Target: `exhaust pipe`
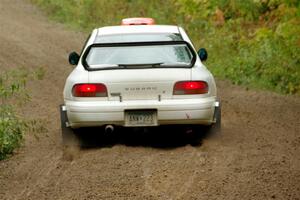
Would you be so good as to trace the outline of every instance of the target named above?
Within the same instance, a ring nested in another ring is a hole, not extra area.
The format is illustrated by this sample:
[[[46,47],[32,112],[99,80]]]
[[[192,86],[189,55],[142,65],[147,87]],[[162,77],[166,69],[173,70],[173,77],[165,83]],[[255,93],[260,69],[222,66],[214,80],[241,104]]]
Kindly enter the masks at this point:
[[[114,129],[114,126],[110,125],[106,125],[105,129],[105,133],[108,134],[109,134],[113,133]]]
[[[189,128],[185,129],[185,134],[189,136],[193,135],[195,133],[193,129],[192,128]]]

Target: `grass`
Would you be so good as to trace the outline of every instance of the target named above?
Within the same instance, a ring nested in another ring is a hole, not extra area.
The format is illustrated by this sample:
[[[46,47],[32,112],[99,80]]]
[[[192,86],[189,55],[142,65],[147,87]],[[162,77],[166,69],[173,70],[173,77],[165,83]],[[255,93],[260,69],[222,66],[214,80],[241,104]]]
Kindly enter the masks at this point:
[[[7,156],[13,153],[14,149],[15,149],[20,146],[21,143],[23,139],[24,131],[24,130],[26,126],[24,122],[22,121],[16,116],[14,111],[11,106],[2,106],[1,104],[0,109],[0,156],[0,160],[7,158]]]
[[[16,148],[20,147],[23,141],[25,131],[29,131],[34,132],[44,130],[42,123],[38,120],[25,120],[20,116],[16,113],[15,108],[23,105],[30,100],[30,96],[28,91],[26,88],[26,83],[28,79],[34,80],[35,79],[40,80],[44,77],[45,71],[41,68],[39,68],[35,71],[31,71],[21,68],[20,69],[3,72],[0,73],[0,161],[6,158],[13,153]]]
[[[120,24],[121,18],[141,16],[155,18],[158,24],[178,24],[185,28],[197,48],[206,47],[209,53],[209,59],[205,64],[217,77],[230,80],[235,84],[241,84],[250,87],[265,89],[284,94],[300,94],[300,1],[296,0],[181,0],[167,0],[163,1],[151,0],[113,0],[107,1],[99,0],[31,0],[46,11],[52,19],[65,23],[77,29],[88,32],[97,27]]]
[[[14,99],[22,99],[26,101],[30,98],[25,88],[26,82],[28,74],[25,70],[19,70],[17,71],[4,72],[0,74],[0,103],[1,101],[0,108],[0,160],[5,158],[12,153],[15,148],[19,147],[23,139],[23,136],[26,125],[16,114],[12,105],[19,102]]]

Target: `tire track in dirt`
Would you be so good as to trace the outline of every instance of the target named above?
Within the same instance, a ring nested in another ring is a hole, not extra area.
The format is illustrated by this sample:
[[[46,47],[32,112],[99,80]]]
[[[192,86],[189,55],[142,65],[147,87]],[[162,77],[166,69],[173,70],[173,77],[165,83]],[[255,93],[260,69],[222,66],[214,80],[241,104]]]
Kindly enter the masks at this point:
[[[43,166],[43,168],[35,174],[31,174],[31,176],[33,176],[40,177],[35,181],[30,181],[30,182],[26,180],[29,184],[25,189],[18,194],[17,195],[14,199],[28,198],[33,191],[35,190],[38,185],[43,185],[51,175],[52,171],[56,169],[60,161],[61,156],[56,156],[56,158],[54,153],[50,153],[46,159],[52,160],[47,166]]]
[[[161,197],[165,199],[182,199],[187,192],[188,192],[192,185],[200,167],[205,164],[206,160],[206,153],[200,152],[193,148],[183,148],[182,156],[185,158],[184,162],[179,163],[171,157],[166,158],[163,153],[157,153],[153,155],[147,157],[143,164],[143,177],[145,180],[145,192],[156,197],[157,198]],[[160,157],[165,157],[165,159],[157,159]],[[164,160],[163,164],[160,160]],[[184,174],[184,176],[180,176],[180,174]],[[161,167],[156,167],[161,164]],[[158,182],[157,180],[163,180]],[[197,160],[197,162],[194,161]]]

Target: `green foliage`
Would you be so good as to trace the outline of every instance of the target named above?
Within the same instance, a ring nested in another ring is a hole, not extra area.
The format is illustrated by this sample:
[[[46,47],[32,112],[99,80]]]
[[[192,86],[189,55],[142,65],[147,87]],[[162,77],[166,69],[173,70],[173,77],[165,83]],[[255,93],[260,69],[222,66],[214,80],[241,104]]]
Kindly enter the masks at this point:
[[[173,13],[172,8],[169,3],[171,1],[166,1],[148,0],[147,2],[143,0],[111,0],[107,1],[101,0],[31,0],[35,3],[45,9],[47,13],[51,14],[52,18],[61,22],[66,22],[66,23],[84,30],[90,30],[96,27],[110,25],[120,24],[121,20],[126,17],[146,16],[150,16],[156,18],[165,23],[170,22],[168,16]]]
[[[40,67],[36,69],[33,73],[34,73],[34,77],[38,80],[43,80],[45,76],[46,72],[44,68]]]
[[[0,75],[0,102],[1,102],[0,106],[4,106],[9,105],[13,103],[24,103],[28,101],[30,97],[29,98],[28,92],[25,88],[27,80],[30,76],[31,74],[26,70],[22,68],[21,68],[17,70],[12,70],[8,72],[2,72]],[[17,101],[17,99],[22,99],[21,101]]]
[[[185,28],[198,48],[205,47],[209,50],[209,58],[206,64],[218,77],[230,79],[233,83],[266,89],[286,94],[300,94],[300,0],[167,0],[163,1],[151,0],[112,0],[108,1],[98,0],[31,0],[43,8],[55,19],[81,29],[89,31],[96,27],[119,24],[122,18],[143,16],[155,18],[158,24],[178,24]]]
[[[25,70],[20,69],[20,70],[0,74],[0,103],[1,101],[0,108],[0,160],[4,159],[7,155],[12,153],[15,148],[19,147],[20,144],[23,138],[23,132],[26,126],[24,122],[17,117],[11,105],[14,103],[20,103],[14,99],[24,99],[26,102],[29,98],[28,93],[24,90],[28,74]]]
[[[5,106],[1,105],[0,108],[0,160],[1,160],[7,157],[7,155],[12,153],[15,148],[19,147],[21,143],[23,138],[23,134],[24,130],[26,127],[25,123],[18,118],[15,114],[11,106]]]
[[[252,22],[243,19],[241,20],[236,19],[227,22],[224,26],[216,28],[214,34],[209,34],[205,42],[211,44],[210,52],[214,53],[208,63],[214,73],[221,77],[230,79],[234,83],[248,85],[255,87],[263,88],[286,94],[300,94],[300,18],[295,14],[300,11],[300,7],[289,7],[288,4],[282,3],[276,8],[268,8],[266,13],[261,13],[260,20]]]
[[[40,121],[36,120],[24,120],[16,114],[14,108],[19,105],[22,105],[27,102],[30,98],[29,93],[26,89],[26,83],[28,79],[36,79],[41,80],[46,72],[40,68],[35,71],[31,72],[27,70],[20,68],[22,69],[13,70],[6,72],[0,73],[0,160],[5,159],[9,154],[13,153],[14,149],[20,146],[23,140],[23,136],[26,130],[35,131],[41,131],[43,127],[41,125]]]

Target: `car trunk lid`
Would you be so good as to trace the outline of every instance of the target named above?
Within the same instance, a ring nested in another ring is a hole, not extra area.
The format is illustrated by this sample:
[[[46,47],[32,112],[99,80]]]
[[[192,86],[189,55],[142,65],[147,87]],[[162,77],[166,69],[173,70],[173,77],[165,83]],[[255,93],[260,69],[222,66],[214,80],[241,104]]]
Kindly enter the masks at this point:
[[[173,91],[174,83],[178,81],[185,80],[190,80],[191,76],[191,68],[153,68],[149,69],[127,69],[105,70],[93,71],[89,72],[89,83],[104,83],[107,87],[109,100],[119,100],[123,101],[130,100],[154,100],[169,99],[173,97]]]

